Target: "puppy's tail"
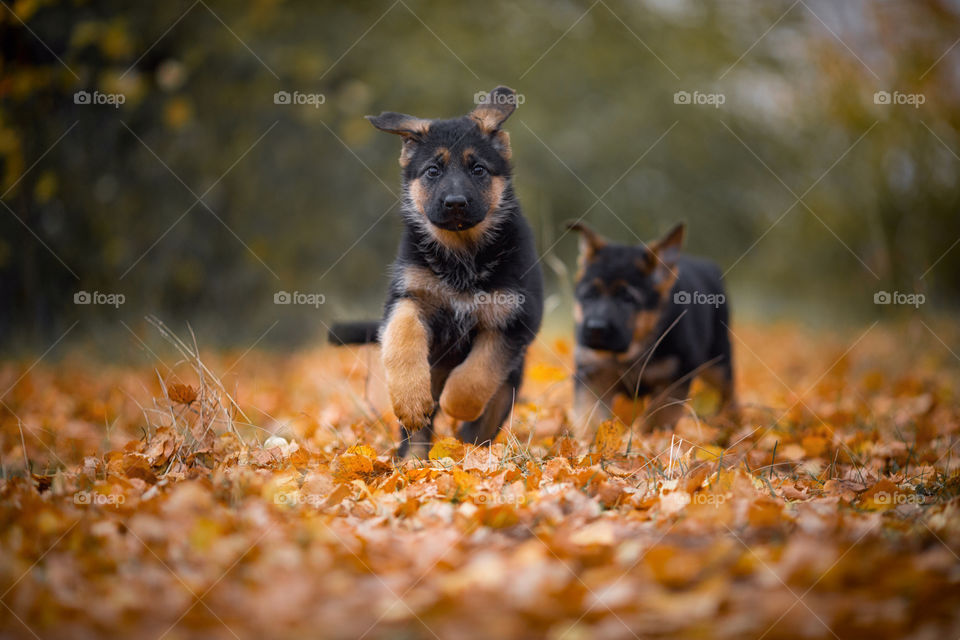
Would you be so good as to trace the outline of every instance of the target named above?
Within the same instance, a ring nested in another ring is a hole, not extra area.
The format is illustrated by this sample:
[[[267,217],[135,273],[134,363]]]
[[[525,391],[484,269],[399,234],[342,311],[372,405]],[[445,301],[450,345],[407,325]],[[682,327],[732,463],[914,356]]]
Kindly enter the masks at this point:
[[[331,344],[338,345],[363,344],[374,343],[378,342],[379,321],[360,321],[356,322],[335,323],[330,329],[328,333],[328,339]]]

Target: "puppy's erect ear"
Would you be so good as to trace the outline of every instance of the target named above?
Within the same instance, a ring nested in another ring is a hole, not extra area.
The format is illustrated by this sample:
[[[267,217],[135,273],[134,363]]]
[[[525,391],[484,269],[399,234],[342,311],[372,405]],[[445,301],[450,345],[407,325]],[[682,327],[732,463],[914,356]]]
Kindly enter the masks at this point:
[[[587,225],[581,221],[574,221],[566,223],[566,228],[580,233],[578,264],[582,270],[586,263],[593,259],[594,255],[607,244],[607,240],[597,233]]]
[[[657,254],[657,258],[670,265],[675,264],[677,258],[684,240],[685,232],[685,223],[679,223],[660,239],[650,245],[650,250]]]
[[[481,130],[488,134],[492,134],[498,131],[503,124],[516,108],[517,104],[517,96],[514,90],[504,86],[498,86],[484,97],[477,96],[478,104],[476,108],[470,112],[469,117],[476,121]]]
[[[477,93],[478,106],[467,116],[477,123],[478,127],[486,134],[491,136],[494,147],[506,160],[510,160],[512,154],[509,133],[499,129],[516,108],[518,99],[514,90],[504,86],[498,86],[485,96]]]
[[[382,131],[399,135],[403,137],[403,146],[400,158],[400,166],[406,166],[409,162],[417,144],[421,142],[429,130],[430,120],[394,112],[384,112],[377,116],[366,116],[373,126]]]
[[[650,244],[649,249],[653,258],[653,275],[658,287],[665,292],[671,288],[677,277],[676,263],[682,246],[685,234],[685,223],[679,223],[660,239]]]

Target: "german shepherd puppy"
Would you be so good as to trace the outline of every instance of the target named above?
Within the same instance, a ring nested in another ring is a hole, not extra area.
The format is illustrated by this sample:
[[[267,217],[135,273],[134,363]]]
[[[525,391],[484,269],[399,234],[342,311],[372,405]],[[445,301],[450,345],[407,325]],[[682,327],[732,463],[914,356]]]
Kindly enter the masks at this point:
[[[714,263],[679,253],[686,228],[681,223],[659,240],[644,246],[616,244],[602,237],[580,221],[567,226],[580,233],[579,268],[575,288],[576,362],[574,422],[578,430],[587,430],[610,417],[614,396],[621,393],[631,398],[651,397],[646,411],[647,427],[672,427],[682,412],[692,379],[698,374],[720,391],[723,406],[733,408],[734,396],[731,345],[728,332],[729,314],[720,271]]]
[[[431,120],[393,112],[367,117],[376,129],[402,136],[403,231],[382,320],[375,334],[370,323],[338,325],[331,330],[330,341],[343,344],[377,340],[381,345],[387,385],[393,408],[402,428],[398,455],[426,457],[430,447],[437,404],[450,417],[463,421],[456,435],[468,443],[490,443],[511,410],[521,381],[526,350],[540,328],[543,304],[542,282],[532,232],[521,213],[512,185],[510,136],[500,128],[516,107],[516,92],[501,85],[466,116],[445,120]]]

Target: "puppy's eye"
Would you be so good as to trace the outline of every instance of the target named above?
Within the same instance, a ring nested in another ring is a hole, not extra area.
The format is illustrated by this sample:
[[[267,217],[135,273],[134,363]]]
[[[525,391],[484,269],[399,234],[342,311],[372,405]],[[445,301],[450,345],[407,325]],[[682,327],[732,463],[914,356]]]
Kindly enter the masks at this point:
[[[425,172],[425,176],[432,178],[436,178],[441,175],[441,171],[439,167],[435,165],[432,165],[427,168]]]
[[[577,288],[576,294],[581,298],[585,300],[591,300],[595,299],[599,296],[599,292],[596,287],[588,286],[582,286]]]
[[[638,305],[643,303],[643,295],[639,292],[625,287],[617,290],[614,295],[618,300],[629,303]]]
[[[483,165],[477,164],[472,167],[472,174],[477,177],[481,177],[487,174],[487,170]]]

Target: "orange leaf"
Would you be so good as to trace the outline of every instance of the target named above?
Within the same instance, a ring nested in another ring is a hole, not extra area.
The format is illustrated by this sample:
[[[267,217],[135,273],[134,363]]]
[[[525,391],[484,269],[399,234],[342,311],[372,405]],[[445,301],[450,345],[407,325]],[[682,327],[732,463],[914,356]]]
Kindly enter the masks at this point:
[[[456,461],[463,460],[465,453],[465,448],[463,444],[459,439],[452,437],[446,437],[439,440],[434,444],[429,453],[429,459],[434,460],[438,460],[442,458],[450,458]]]
[[[168,385],[166,390],[168,398],[173,402],[178,404],[189,405],[197,399],[199,392],[190,385],[179,383],[173,383]]]

